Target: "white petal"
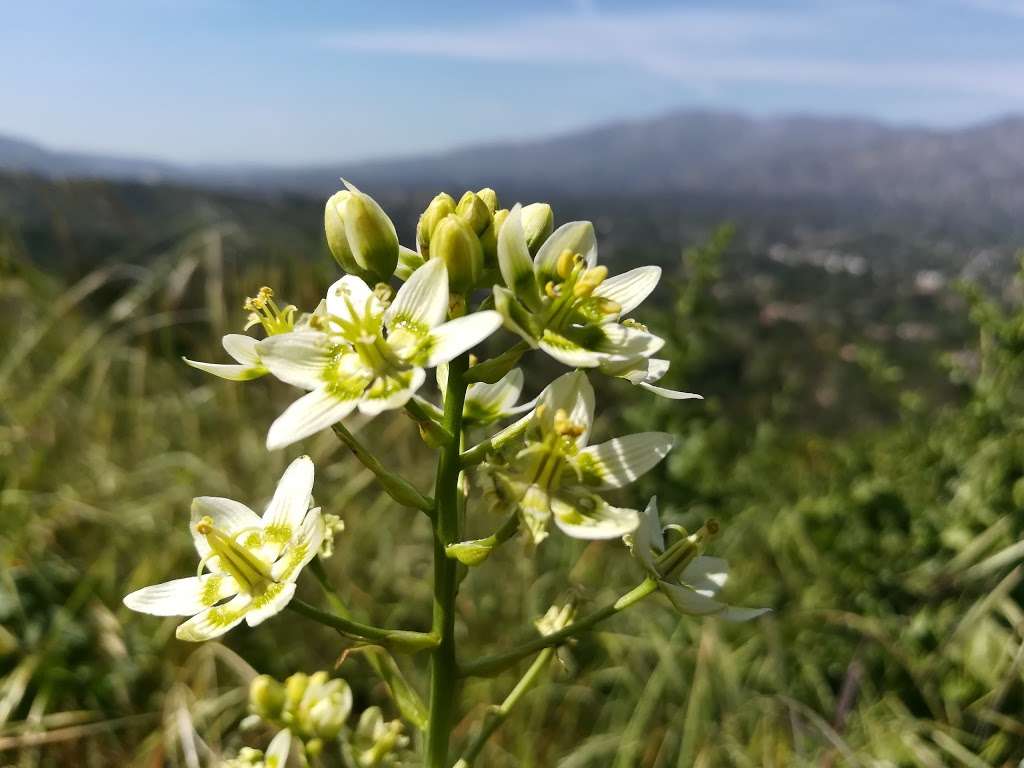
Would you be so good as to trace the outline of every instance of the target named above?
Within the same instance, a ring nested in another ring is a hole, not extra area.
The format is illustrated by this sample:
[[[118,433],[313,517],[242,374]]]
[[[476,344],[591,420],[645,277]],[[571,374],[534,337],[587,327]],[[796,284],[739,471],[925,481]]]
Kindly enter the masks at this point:
[[[540,403],[545,406],[540,423],[545,432],[550,432],[554,427],[555,414],[560,410],[565,411],[570,421],[583,428],[583,432],[577,439],[577,444],[582,447],[587,444],[594,419],[595,397],[594,391],[586,374],[580,370],[562,375],[551,382],[540,395]]]
[[[484,423],[496,420],[504,415],[513,413],[514,407],[520,396],[524,381],[524,375],[521,369],[515,368],[493,384],[474,382],[469,386],[466,395],[464,418],[477,423]]]
[[[604,280],[594,291],[594,295],[612,300],[621,305],[620,316],[628,314],[645,300],[656,287],[660,279],[662,272],[661,268],[656,266],[643,266]]]
[[[745,607],[729,606],[717,616],[723,620],[733,622],[743,622],[751,620],[772,611],[768,608],[753,608]]]
[[[551,509],[556,525],[565,533],[574,538],[589,540],[603,540],[619,538],[634,531],[639,524],[639,516],[637,511],[633,509],[615,507],[596,496],[587,497],[594,503],[592,507],[583,507],[578,500],[559,495],[552,498]]]
[[[644,389],[651,392],[656,395],[667,399],[676,400],[684,400],[695,399],[702,400],[704,397],[698,394],[669,389],[641,382],[639,386]]]
[[[667,582],[659,582],[659,587],[666,595],[678,611],[684,614],[701,616],[719,614],[729,607],[725,604],[712,598],[699,593],[687,586],[671,584]]]
[[[337,347],[326,333],[312,331],[301,331],[271,336],[259,342],[257,349],[267,369],[278,379],[290,385],[309,390],[315,389],[323,384],[325,374],[331,367]]]
[[[645,509],[640,513],[638,527],[633,533],[626,537],[626,542],[634,556],[638,558],[647,570],[652,574],[656,573],[655,561],[657,556],[664,551],[664,540],[657,505],[657,497],[652,497]]]
[[[439,363],[435,369],[435,378],[438,388],[442,395],[442,400],[447,389],[448,375],[448,364],[446,363]],[[469,386],[471,390],[473,385]]]
[[[346,275],[329,287],[326,299],[328,314],[338,318],[345,322],[359,321],[368,316],[376,316],[383,313],[384,307],[368,285],[360,278],[353,275]]]
[[[128,595],[122,600],[126,607],[139,612],[158,616],[192,616],[214,605],[222,600],[237,594],[239,590],[237,583],[231,576],[219,574],[206,574],[202,576],[183,578],[143,588]]]
[[[222,339],[222,346],[231,358],[240,364],[252,366],[259,365],[260,359],[256,349],[258,339],[244,334],[227,334]]]
[[[351,389],[342,389],[328,384],[308,393],[291,404],[273,423],[268,431],[267,442],[268,451],[278,449],[303,439],[333,425],[349,414],[355,408],[361,393]]]
[[[540,304],[540,296],[533,265],[521,221],[521,206],[517,203],[512,209],[498,233],[497,254],[500,272],[506,285],[516,296],[530,307],[536,309]]]
[[[251,601],[251,597],[246,593],[240,593],[226,603],[207,609],[177,627],[175,635],[178,639],[186,641],[199,642],[211,639],[222,635],[241,622]]]
[[[650,357],[663,347],[664,340],[648,332],[615,323],[609,323],[601,326],[604,337],[595,344],[594,349],[620,360],[626,360],[641,357]]]
[[[449,293],[447,269],[442,259],[430,259],[413,273],[406,283],[400,287],[393,301],[383,316],[388,329],[406,328],[420,335],[444,322],[449,311]]]
[[[375,415],[387,410],[391,410],[401,408],[411,399],[413,395],[422,385],[425,379],[425,371],[418,367],[398,374],[376,379],[366,390],[358,404],[361,413],[369,415]]]
[[[296,585],[292,582],[280,583],[274,582],[258,595],[254,596],[245,614],[246,623],[251,627],[255,627],[267,619],[283,610],[294,596]]]
[[[259,365],[255,366],[243,365],[206,363],[192,360],[188,358],[182,358],[189,366],[226,380],[237,381],[246,381],[261,377],[268,373],[267,369]]]
[[[663,459],[674,445],[674,437],[668,433],[648,432],[628,435],[586,448],[577,455],[577,465],[582,472],[584,482],[602,489],[623,487],[648,471]]]
[[[205,517],[211,518],[214,526],[224,533],[232,537],[243,531],[262,528],[262,522],[259,516],[244,504],[227,498],[203,496],[194,498],[191,507],[190,528],[196,548],[201,558],[207,557],[212,552],[205,536],[196,531],[196,524]],[[217,561],[215,557],[207,562],[212,570],[216,570]]]
[[[556,272],[556,266],[559,258],[563,251],[568,250],[574,254],[581,254],[589,267],[597,264],[597,248],[596,237],[592,223],[588,221],[576,221],[565,223],[559,227],[549,236],[540,249],[535,260],[535,270],[539,284],[543,285],[549,281],[560,281]]]
[[[680,574],[680,581],[689,586],[699,593],[707,597],[714,597],[724,586],[728,578],[728,565],[726,561],[720,558],[708,556],[700,556],[691,562]]]
[[[285,768],[290,750],[291,742],[291,731],[286,728],[278,732],[271,741],[265,753],[263,760],[264,768]]]
[[[308,512],[295,534],[271,569],[271,576],[275,581],[284,582],[295,581],[300,571],[317,555],[325,533],[324,523],[320,508],[314,508]]]
[[[556,360],[567,366],[577,368],[592,368],[600,365],[607,360],[608,355],[588,349],[560,334],[549,329],[544,331],[541,339],[538,344],[539,348]]]
[[[278,545],[277,551],[292,539],[305,517],[310,505],[314,476],[314,464],[308,456],[303,456],[291,462],[280,479],[272,499],[263,515],[264,535],[268,542]]]
[[[502,324],[501,314],[492,310],[483,310],[449,321],[433,329],[429,338],[428,355],[424,365],[430,367],[450,360],[465,351],[475,346],[496,331]]]

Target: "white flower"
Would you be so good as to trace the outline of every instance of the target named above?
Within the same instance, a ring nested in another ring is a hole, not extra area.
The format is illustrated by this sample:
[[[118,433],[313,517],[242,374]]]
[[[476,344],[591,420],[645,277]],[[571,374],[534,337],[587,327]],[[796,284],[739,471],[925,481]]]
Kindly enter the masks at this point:
[[[607,362],[601,365],[600,369],[602,373],[627,380],[631,383],[664,398],[677,400],[692,399],[703,399],[702,395],[663,388],[654,384],[666,374],[670,366],[669,361],[663,359],[638,357],[631,360],[620,362]]]
[[[266,375],[269,370],[263,365],[256,348],[258,340],[245,334],[227,334],[222,339],[223,348],[237,364],[213,364],[182,358],[190,366],[222,378],[234,381],[247,381]],[[247,298],[244,307],[250,314],[245,330],[260,324],[268,336],[286,333],[309,326],[312,315],[305,314],[296,321],[295,316],[297,309],[294,305],[288,305],[281,309],[274,300],[272,288],[262,287],[256,297]],[[317,312],[322,312],[322,308],[318,308]]]
[[[245,619],[249,626],[255,626],[283,609],[293,597],[296,579],[301,569],[318,553],[324,533],[323,520],[319,508],[310,509],[314,467],[308,456],[293,461],[283,475],[262,518],[243,504],[226,498],[200,497],[193,500],[190,526],[200,559],[199,575],[144,588],[124,597],[124,604],[133,610],[159,616],[192,616],[177,628],[176,635],[181,640],[202,641],[222,635]]]
[[[633,553],[650,575],[657,579],[659,588],[680,613],[699,616],[714,615],[729,621],[746,621],[767,613],[771,609],[735,607],[716,599],[728,579],[728,565],[724,559],[701,555],[706,540],[718,525],[707,525],[698,532],[688,535],[676,526],[668,527],[679,534],[679,539],[667,548],[664,531],[660,524],[656,500],[652,498],[640,517],[639,527],[625,539]]]
[[[623,487],[656,465],[670,450],[674,441],[670,434],[658,432],[632,434],[588,447],[594,416],[594,392],[585,373],[578,371],[560,376],[541,393],[537,407],[533,412],[503,431],[510,435],[523,433],[523,446],[502,465],[498,456],[484,469],[500,506],[516,510],[536,543],[545,539],[550,519],[566,534],[580,539],[609,539],[624,535],[637,527],[639,520],[637,510],[612,506],[599,495],[600,491]]]
[[[467,428],[484,426],[530,410],[536,405],[537,399],[517,405],[522,392],[525,378],[522,369],[514,368],[495,383],[473,382],[468,386],[465,397],[463,411],[463,423]],[[437,383],[443,397],[447,387],[448,364],[437,365],[436,374]],[[421,398],[420,402],[436,415],[441,415],[442,409]]]
[[[597,266],[597,246],[592,223],[584,221],[569,222],[556,229],[542,244],[535,259],[531,259],[523,226],[521,210],[518,205],[513,208],[498,234],[498,258],[501,274],[507,287],[494,286],[495,307],[502,313],[507,327],[521,336],[533,347],[538,347],[557,360],[572,367],[595,367],[604,363],[620,363],[637,358],[648,358],[659,350],[665,342],[636,323],[619,321],[642,302],[655,288],[662,272],[657,266],[640,267],[608,279],[606,267]]]
[[[449,306],[448,278],[444,262],[432,260],[417,269],[399,290],[387,308],[363,280],[347,275],[330,287],[322,330],[310,330],[268,337],[257,344],[257,353],[270,372],[282,381],[310,391],[296,401],[273,423],[266,438],[269,450],[284,447],[334,424],[357,408],[368,416],[404,406],[425,380],[424,368],[446,362],[485,339],[502,324],[497,311],[483,311],[445,322]]]

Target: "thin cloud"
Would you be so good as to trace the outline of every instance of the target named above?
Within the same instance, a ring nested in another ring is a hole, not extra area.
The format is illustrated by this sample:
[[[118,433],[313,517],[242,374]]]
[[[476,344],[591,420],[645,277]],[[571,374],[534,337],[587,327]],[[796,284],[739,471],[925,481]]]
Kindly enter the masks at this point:
[[[328,46],[343,50],[385,54],[530,63],[603,63],[619,64],[698,89],[738,83],[934,91],[948,93],[981,94],[1024,99],[1024,58],[989,60],[975,58],[960,60],[900,57],[899,51],[858,58],[821,55],[822,41],[853,19],[842,14],[801,9],[771,12],[695,9],[664,11],[600,12],[591,3],[579,13],[541,14],[486,25],[370,31],[333,35],[324,40]],[[1018,7],[1024,15],[1024,0],[964,0],[974,4]],[[874,14],[886,12],[877,5],[871,9]]]

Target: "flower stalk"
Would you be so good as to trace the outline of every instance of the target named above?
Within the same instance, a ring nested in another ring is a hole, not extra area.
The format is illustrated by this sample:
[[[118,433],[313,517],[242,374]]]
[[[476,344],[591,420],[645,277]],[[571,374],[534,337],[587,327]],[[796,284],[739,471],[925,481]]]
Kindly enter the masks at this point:
[[[437,470],[433,518],[433,632],[440,640],[431,653],[429,707],[425,762],[426,768],[447,768],[449,740],[456,709],[458,678],[455,639],[455,601],[458,587],[457,562],[447,557],[445,547],[459,540],[459,483],[461,471],[460,458],[463,410],[468,384],[463,377],[468,366],[468,355],[462,354],[450,361],[444,401],[443,427],[451,437],[442,448]]]

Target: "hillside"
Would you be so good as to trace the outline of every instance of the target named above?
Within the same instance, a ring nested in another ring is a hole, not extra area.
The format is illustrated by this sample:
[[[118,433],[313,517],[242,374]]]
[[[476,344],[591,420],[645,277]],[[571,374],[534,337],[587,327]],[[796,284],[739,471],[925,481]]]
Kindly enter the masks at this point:
[[[616,123],[551,138],[521,142],[483,144],[433,155],[366,162],[344,162],[289,169],[248,166],[182,166],[152,161],[57,152],[26,142],[0,138],[0,169],[60,178],[88,177],[247,190],[247,194],[295,193],[322,196],[335,189],[340,174],[380,193],[398,197],[441,186],[455,189],[489,184],[525,196],[558,196],[646,198],[683,195],[736,201],[747,206],[773,205],[827,208],[842,221],[861,221],[880,212],[913,217],[915,222],[940,220],[949,226],[989,235],[1021,236],[1018,212],[1024,207],[1024,117],[1011,117],[963,129],[943,130],[896,126],[858,119],[796,116],[757,119],[726,113],[679,111],[656,118]]]

